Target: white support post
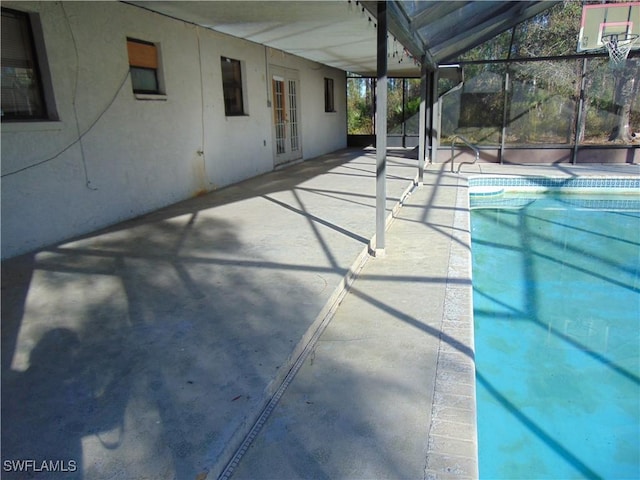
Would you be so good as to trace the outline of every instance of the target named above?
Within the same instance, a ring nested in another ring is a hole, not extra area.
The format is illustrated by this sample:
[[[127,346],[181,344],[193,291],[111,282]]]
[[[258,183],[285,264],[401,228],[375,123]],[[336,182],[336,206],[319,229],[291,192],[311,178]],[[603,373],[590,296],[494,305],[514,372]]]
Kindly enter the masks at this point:
[[[417,185],[422,187],[424,180],[424,173],[426,153],[426,124],[427,106],[426,108],[427,96],[427,69],[424,57],[422,60],[420,84],[420,98],[419,121],[419,141],[418,164],[418,170]]]
[[[385,250],[386,196],[386,158],[387,136],[387,8],[386,1],[377,1],[377,76],[376,99],[376,197],[376,231],[375,256],[384,256]]]

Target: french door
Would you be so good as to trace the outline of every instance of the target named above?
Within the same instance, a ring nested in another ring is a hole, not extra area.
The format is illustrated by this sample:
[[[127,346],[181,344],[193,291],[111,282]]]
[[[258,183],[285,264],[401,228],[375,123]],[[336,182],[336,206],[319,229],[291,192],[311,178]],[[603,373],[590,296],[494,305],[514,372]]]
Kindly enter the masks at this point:
[[[300,131],[299,91],[299,82],[298,71],[271,66],[272,94],[274,149],[274,163],[277,165],[302,158],[302,149]]]

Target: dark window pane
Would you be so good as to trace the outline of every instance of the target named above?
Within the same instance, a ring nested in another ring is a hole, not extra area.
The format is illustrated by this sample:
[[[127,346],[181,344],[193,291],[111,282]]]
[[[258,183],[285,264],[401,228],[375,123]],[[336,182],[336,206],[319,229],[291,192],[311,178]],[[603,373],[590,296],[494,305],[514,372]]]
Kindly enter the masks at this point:
[[[43,96],[28,16],[23,13],[2,9],[1,42],[2,59],[1,90],[2,120],[17,119],[39,119],[46,118]]]
[[[334,97],[334,83],[333,79],[325,78],[325,112],[335,112]]]
[[[158,86],[156,70],[136,67],[130,67],[133,90],[136,93],[158,93]]]
[[[243,96],[242,88],[241,65],[240,61],[222,57],[221,60],[221,65],[223,84],[223,89],[225,112],[227,116],[244,115]]]

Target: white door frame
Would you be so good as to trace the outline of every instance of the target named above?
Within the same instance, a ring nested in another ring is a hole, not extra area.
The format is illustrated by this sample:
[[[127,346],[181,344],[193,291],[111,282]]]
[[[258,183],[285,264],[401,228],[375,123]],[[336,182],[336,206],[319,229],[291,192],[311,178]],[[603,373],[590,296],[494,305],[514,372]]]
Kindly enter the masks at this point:
[[[302,148],[301,127],[300,123],[302,118],[300,110],[300,84],[298,71],[281,67],[270,65],[270,85],[272,100],[272,125],[274,166],[276,166],[300,159],[303,155]]]

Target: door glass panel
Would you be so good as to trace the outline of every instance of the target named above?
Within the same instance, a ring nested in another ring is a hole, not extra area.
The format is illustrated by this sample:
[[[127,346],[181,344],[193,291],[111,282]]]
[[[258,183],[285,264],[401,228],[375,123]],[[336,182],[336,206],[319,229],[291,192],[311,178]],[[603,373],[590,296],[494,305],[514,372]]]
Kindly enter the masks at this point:
[[[278,154],[285,153],[285,141],[286,135],[284,93],[284,82],[279,80],[273,79],[273,86],[274,110],[274,115],[276,138],[276,150]]]
[[[288,80],[289,93],[289,120],[291,151],[297,151],[299,148],[298,123],[297,118],[297,82],[294,80]]]

